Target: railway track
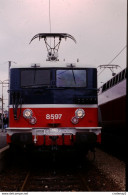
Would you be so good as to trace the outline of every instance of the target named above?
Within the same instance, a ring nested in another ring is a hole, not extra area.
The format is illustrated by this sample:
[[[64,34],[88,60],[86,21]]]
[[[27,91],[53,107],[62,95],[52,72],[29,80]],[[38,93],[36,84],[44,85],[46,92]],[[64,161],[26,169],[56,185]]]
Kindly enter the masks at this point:
[[[71,171],[59,171],[55,176],[52,171],[44,170],[40,171],[36,170],[33,171],[29,171],[26,175],[25,179],[22,186],[21,187],[20,191],[91,191],[90,187],[88,186],[86,181],[82,174],[79,172],[78,171],[74,172],[73,170]]]
[[[67,162],[63,161],[60,162],[57,158],[57,161],[52,161],[50,157],[48,159],[44,161],[44,158],[38,156],[39,159],[36,162],[36,158],[31,157],[31,161],[27,155],[23,156],[25,157],[19,156],[21,158],[14,159],[14,161],[10,165],[0,176],[0,191],[21,191],[19,192],[26,191],[91,191],[81,172],[81,170],[74,161],[71,162],[68,155],[68,160]],[[71,166],[71,163],[75,163],[73,164]],[[31,164],[30,166],[30,162],[32,162]]]
[[[10,162],[8,167],[0,175],[0,191],[35,191],[75,191],[121,191],[121,189],[96,168],[92,162],[85,158],[81,163],[81,167],[79,161],[76,161],[77,157],[75,155],[65,154],[59,154],[56,159],[56,161],[52,159],[51,154],[47,154],[45,155],[41,153],[30,154],[26,153],[18,153],[17,155],[11,156],[12,158]]]
[[[49,173],[49,176],[45,176],[47,177],[36,175],[30,174],[29,177],[25,178],[25,182],[24,182],[22,187],[21,187],[20,191],[89,191],[87,190],[91,191],[89,187],[86,185],[85,187],[84,183],[81,183],[82,180],[77,176],[73,174],[69,174],[65,175],[66,174],[59,176],[51,176]]]

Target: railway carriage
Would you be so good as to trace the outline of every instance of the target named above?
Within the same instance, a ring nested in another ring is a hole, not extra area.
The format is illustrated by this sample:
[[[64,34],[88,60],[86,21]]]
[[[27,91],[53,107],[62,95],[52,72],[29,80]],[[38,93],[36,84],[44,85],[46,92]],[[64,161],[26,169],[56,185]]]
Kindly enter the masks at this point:
[[[101,114],[100,122],[102,126],[102,145],[103,145],[108,147],[108,143],[109,141],[109,146],[114,148],[114,146],[117,151],[121,150],[121,152],[123,152],[125,148],[125,133],[127,128],[126,127],[126,82],[127,70],[126,68],[121,71],[115,76],[102,85],[99,89],[98,100],[99,107]]]

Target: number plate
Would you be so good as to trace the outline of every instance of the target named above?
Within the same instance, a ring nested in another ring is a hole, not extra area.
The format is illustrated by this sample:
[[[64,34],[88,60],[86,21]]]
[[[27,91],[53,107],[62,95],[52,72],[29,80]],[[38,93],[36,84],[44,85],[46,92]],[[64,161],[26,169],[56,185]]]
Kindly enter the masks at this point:
[[[59,121],[62,117],[62,114],[46,114],[46,119],[48,120],[52,119],[53,120],[58,120],[59,118]]]

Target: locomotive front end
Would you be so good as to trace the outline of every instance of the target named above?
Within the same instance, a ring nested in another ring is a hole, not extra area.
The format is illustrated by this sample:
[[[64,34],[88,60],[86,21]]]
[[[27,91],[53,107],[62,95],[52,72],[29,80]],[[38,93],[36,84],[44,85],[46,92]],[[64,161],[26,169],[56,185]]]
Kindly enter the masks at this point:
[[[101,142],[101,129],[98,125],[98,117],[97,94],[97,72],[96,68],[88,68],[78,67],[71,65],[63,65],[59,66],[57,65],[50,67],[50,65],[30,67],[11,68],[10,73],[10,94],[9,117],[9,127],[7,133],[7,142],[10,144],[18,144],[27,145],[32,144],[38,147],[46,148],[51,146],[62,147],[76,147],[85,148],[89,149],[95,146],[96,144]]]

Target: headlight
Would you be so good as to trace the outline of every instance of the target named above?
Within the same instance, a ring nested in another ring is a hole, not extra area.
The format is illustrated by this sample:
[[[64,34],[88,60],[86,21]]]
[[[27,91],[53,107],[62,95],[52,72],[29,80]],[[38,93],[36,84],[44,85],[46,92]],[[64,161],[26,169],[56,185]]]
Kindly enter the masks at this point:
[[[23,112],[24,119],[25,118],[31,118],[33,113],[32,114],[32,110],[28,109],[25,109]]]
[[[35,117],[33,117],[29,119],[29,121],[31,124],[35,124],[37,121]]]
[[[73,117],[71,120],[71,121],[73,124],[77,124],[79,122],[78,119],[79,118]]]
[[[76,119],[77,118],[83,118],[85,115],[85,111],[82,109],[77,109],[75,112]]]

